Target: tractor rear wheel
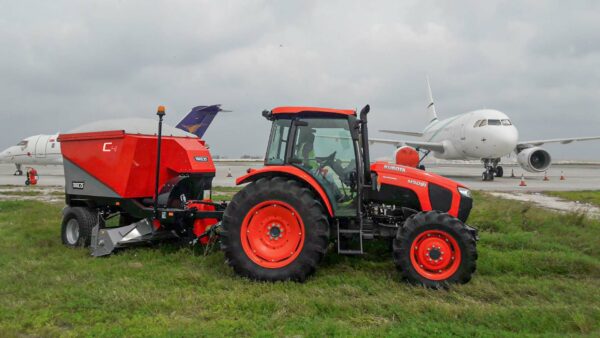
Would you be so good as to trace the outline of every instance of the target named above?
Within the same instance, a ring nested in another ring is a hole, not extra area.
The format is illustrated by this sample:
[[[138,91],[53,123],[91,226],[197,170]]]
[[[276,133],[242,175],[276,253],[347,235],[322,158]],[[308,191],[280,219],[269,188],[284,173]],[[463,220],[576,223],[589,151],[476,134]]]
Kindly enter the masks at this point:
[[[462,284],[467,283],[476,269],[477,254],[476,249],[476,240],[460,220],[442,212],[436,211],[418,213],[408,218],[403,227],[399,229],[393,244],[393,251],[394,261],[403,278],[414,284],[418,284],[433,288],[443,288],[455,283]]]
[[[90,245],[92,228],[98,223],[98,214],[93,209],[82,207],[68,207],[65,209],[61,229],[61,235],[63,244],[69,247],[87,247]]]
[[[271,178],[261,178],[251,183],[235,195],[225,211],[222,222],[222,229],[220,234],[221,248],[224,252],[228,263],[237,274],[256,280],[271,281],[293,280],[302,282],[315,271],[317,265],[326,252],[329,242],[329,222],[322,205],[311,190],[301,185],[298,181],[284,177],[275,177]]]

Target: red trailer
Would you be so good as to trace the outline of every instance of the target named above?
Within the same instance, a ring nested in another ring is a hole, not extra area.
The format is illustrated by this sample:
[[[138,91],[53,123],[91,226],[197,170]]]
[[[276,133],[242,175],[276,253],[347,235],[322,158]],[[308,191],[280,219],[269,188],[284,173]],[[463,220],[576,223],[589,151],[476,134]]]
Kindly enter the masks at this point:
[[[161,137],[161,125],[157,136],[150,132],[141,134],[120,130],[94,131],[59,135],[64,162],[66,203],[62,225],[62,241],[67,246],[92,246],[92,256],[109,255],[114,249],[135,243],[146,242],[169,237],[179,237],[193,241],[207,236],[207,230],[221,219],[225,205],[213,203],[211,199],[211,186],[215,169],[210,153],[203,140],[186,133]],[[106,221],[113,217],[119,217],[119,228],[106,228]]]

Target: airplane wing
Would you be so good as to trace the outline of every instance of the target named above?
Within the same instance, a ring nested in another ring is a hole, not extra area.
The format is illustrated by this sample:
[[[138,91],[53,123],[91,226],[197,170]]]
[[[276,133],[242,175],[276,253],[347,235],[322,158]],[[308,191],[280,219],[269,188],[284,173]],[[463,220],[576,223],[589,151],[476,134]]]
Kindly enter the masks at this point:
[[[411,136],[418,137],[422,137],[423,135],[423,133],[417,132],[399,131],[395,130],[380,130],[381,132],[393,134]]]
[[[595,140],[600,139],[600,136],[595,136],[591,137],[583,137],[569,138],[549,139],[545,140],[523,141],[518,143],[516,147],[538,146],[542,145],[546,143],[555,143],[568,144],[575,141],[582,141]]]
[[[443,144],[438,142],[409,141],[393,140],[387,139],[373,138],[369,138],[369,143],[373,144],[374,143],[380,143],[389,144],[393,145],[397,147],[404,146],[409,146],[415,148],[424,149],[434,151],[440,153],[444,153],[445,149]]]

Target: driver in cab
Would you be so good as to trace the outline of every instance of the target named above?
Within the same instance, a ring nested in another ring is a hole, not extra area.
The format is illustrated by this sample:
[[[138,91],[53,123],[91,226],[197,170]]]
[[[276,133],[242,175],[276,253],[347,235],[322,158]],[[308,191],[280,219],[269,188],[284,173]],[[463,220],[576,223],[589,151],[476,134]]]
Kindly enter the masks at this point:
[[[345,201],[345,199],[339,188],[335,183],[334,176],[326,167],[332,165],[335,159],[334,157],[330,159],[326,158],[319,163],[316,158],[314,148],[315,135],[315,130],[311,128],[299,128],[298,142],[295,151],[295,158],[302,160],[302,167],[312,173],[314,177],[324,185],[333,190],[334,197],[339,202]]]

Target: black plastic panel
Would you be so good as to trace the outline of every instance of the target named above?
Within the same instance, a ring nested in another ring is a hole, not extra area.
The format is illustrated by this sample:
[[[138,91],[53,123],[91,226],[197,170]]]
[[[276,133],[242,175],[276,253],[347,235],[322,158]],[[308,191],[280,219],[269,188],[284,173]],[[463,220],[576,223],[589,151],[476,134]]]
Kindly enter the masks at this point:
[[[447,189],[435,184],[429,183],[428,187],[429,191],[429,196],[431,205],[433,210],[437,210],[445,212],[449,211],[451,206],[452,200],[452,192]]]

